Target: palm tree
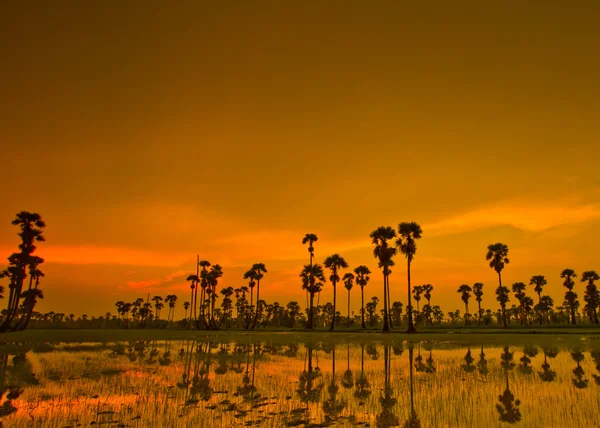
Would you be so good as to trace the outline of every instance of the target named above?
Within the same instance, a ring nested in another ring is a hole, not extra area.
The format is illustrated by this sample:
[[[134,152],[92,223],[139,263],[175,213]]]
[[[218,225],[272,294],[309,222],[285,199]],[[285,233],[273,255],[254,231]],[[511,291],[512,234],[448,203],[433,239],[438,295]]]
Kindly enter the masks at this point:
[[[379,267],[382,268],[384,279],[384,308],[383,312],[384,316],[383,325],[383,332],[390,332],[389,322],[388,297],[389,290],[387,286],[387,279],[390,272],[389,267],[393,266],[393,257],[396,253],[396,248],[390,247],[387,241],[394,238],[396,234],[393,228],[381,226],[370,234],[371,241],[375,246],[373,254],[379,261]]]
[[[486,261],[489,261],[489,266],[497,272],[499,280],[499,286],[502,286],[501,273],[505,266],[511,262],[508,258],[508,252],[509,250],[507,245],[500,243],[488,245],[486,257]]]
[[[310,259],[309,265],[312,266],[314,255],[314,243],[318,241],[317,234],[307,233],[303,239],[301,244],[308,244],[309,259]],[[314,287],[314,279],[310,277],[309,283],[309,287]],[[312,329],[312,323],[311,325],[312,320],[310,320],[306,327],[308,329]],[[307,308],[309,305],[308,299],[309,297],[309,291],[307,287]]]
[[[432,323],[431,320],[431,314],[432,310],[431,303],[431,294],[434,288],[431,284],[426,284],[422,286],[423,288],[423,295],[426,300],[427,300],[427,320],[431,326]],[[425,307],[424,310],[425,312]]]
[[[410,222],[408,223],[400,223],[398,228],[399,236],[396,244],[402,253],[406,256],[408,269],[407,271],[408,279],[408,328],[407,332],[412,333],[417,332],[413,324],[412,313],[411,293],[410,270],[411,263],[416,253],[417,249],[416,241],[422,237],[422,231],[420,226],[414,222]]]
[[[424,286],[420,285],[417,285],[412,288],[413,296],[414,299],[417,303],[417,312],[420,312],[420,308],[419,305],[421,297],[421,295],[425,290],[424,291]]]
[[[599,324],[597,309],[600,304],[600,294],[594,282],[600,280],[600,276],[594,271],[584,271],[581,277],[581,282],[588,282],[586,287],[586,291],[584,297],[585,302],[588,309],[588,313],[590,320],[593,324]]]
[[[346,289],[347,289],[348,293],[348,318],[347,326],[349,329],[350,325],[350,292],[353,287],[355,276],[351,273],[350,272],[345,274],[342,278]]]
[[[324,263],[324,267],[331,270],[331,275],[329,278],[333,286],[333,313],[332,322],[329,331],[333,331],[335,327],[336,301],[336,286],[340,279],[338,274],[339,270],[348,268],[348,264],[343,257],[338,254],[333,254],[325,259]]]
[[[361,322],[362,322],[361,326],[364,330],[366,328],[365,319],[364,290],[364,287],[369,283],[370,277],[371,272],[368,267],[363,265],[359,265],[359,266],[355,268],[354,272],[356,275],[356,283],[361,289]]]
[[[193,309],[191,310],[190,311],[190,317],[188,327],[189,328],[191,327],[193,316],[193,312],[196,312],[195,295],[197,298],[197,290],[199,282],[199,278],[198,275],[189,275],[186,280],[187,281],[191,282],[190,286],[191,292],[191,304]]]
[[[465,306],[465,324],[466,326],[470,325],[469,317],[468,302],[471,296],[470,292],[472,291],[471,287],[466,284],[462,284],[456,292],[461,293],[461,300],[464,302]]]
[[[267,273],[266,266],[262,263],[254,263],[251,269],[255,272],[254,278],[256,281],[256,286],[257,290],[256,297],[257,303],[259,300],[260,284],[260,280],[264,277],[264,273]],[[251,328],[254,329],[256,325],[258,317],[258,311],[256,311],[253,323]]]
[[[545,285],[547,285],[547,281],[543,275],[536,275],[531,277],[529,284],[534,286],[534,290],[538,295],[538,304],[540,300],[541,302],[541,294]]]
[[[501,307],[502,314],[503,320],[503,327],[507,329],[506,310],[506,304],[508,303],[509,299],[509,290],[507,287],[503,286],[500,285],[496,290],[497,300],[500,303]]]
[[[185,313],[184,314],[184,320],[187,320],[187,310],[188,310],[190,306],[190,302],[185,301],[183,306],[184,306]]]
[[[197,276],[199,277],[199,281],[196,285],[195,296],[194,301],[192,302],[194,310],[194,316],[197,328],[200,328],[200,324],[197,317],[196,308],[198,304],[197,300],[198,286],[202,288],[200,304],[200,310],[201,318],[203,326],[208,327],[208,323],[205,317],[205,301],[207,297],[206,294],[208,286],[208,272],[207,268],[211,267],[211,263],[205,260],[199,261],[199,257],[198,255],[197,268]],[[202,267],[202,272],[199,272],[199,267]]]
[[[542,315],[545,313],[546,315],[547,324],[550,324],[549,312],[550,310],[554,305],[553,298],[552,300],[551,296],[546,295],[541,297],[541,299],[539,304]]]
[[[526,294],[525,295],[526,284],[522,282],[517,282],[512,285],[512,290],[514,294],[515,292],[515,297],[519,303],[520,322],[522,326],[524,323],[524,318],[525,312],[524,310]]]
[[[565,300],[569,303],[571,319],[571,324],[576,325],[575,312],[577,301],[577,294],[573,290],[575,283],[573,279],[577,276],[574,270],[570,269],[564,269],[560,276],[564,279],[563,286],[568,290],[565,294]]]
[[[310,297],[309,302],[309,308],[308,318],[306,326],[307,329],[313,329],[314,313],[314,295],[320,291],[323,282],[325,282],[325,278],[322,265],[316,264],[312,264],[310,265],[305,265],[300,273],[300,277],[302,281],[302,287],[308,292]],[[319,280],[319,283],[315,284],[315,280]]]
[[[253,306],[253,291],[256,284],[256,271],[252,268],[243,274],[243,278],[248,280],[248,287],[250,291],[251,296],[250,297],[250,303],[249,314],[246,314],[246,320],[244,321],[245,325],[245,329],[248,329],[250,325],[250,321],[252,316]]]
[[[478,303],[478,325],[482,325],[482,314],[481,305],[483,293],[483,288],[484,284],[478,282],[473,285],[473,292],[475,296]]]

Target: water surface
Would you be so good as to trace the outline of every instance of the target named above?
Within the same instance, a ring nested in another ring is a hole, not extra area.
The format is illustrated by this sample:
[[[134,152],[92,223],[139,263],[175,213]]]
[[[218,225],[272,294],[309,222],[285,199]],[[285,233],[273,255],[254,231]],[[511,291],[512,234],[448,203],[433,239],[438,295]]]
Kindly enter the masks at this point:
[[[600,347],[589,341],[572,346],[460,346],[449,343],[362,340],[332,343],[318,341],[289,343],[220,340],[214,337],[203,340],[154,341],[110,343],[73,343],[21,345],[0,350],[0,422],[6,427],[85,427],[95,425],[122,427],[223,427],[242,426],[279,427],[291,426],[438,427],[495,427],[512,425],[526,427],[597,427],[600,420]]]

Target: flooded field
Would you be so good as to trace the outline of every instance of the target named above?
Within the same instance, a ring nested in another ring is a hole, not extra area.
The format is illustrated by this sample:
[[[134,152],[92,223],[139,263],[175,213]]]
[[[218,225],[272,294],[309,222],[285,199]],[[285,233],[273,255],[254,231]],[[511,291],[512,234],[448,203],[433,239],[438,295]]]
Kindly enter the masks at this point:
[[[597,427],[600,420],[600,342],[587,340],[575,345],[461,346],[447,342],[421,342],[362,340],[328,342],[312,341],[279,343],[275,341],[232,341],[213,337],[202,340],[148,341],[101,343],[41,343],[0,348],[0,424],[4,427],[84,427],[96,425],[122,427],[222,427],[244,426],[279,427],[305,426],[422,427],[493,427],[513,425],[525,427]]]

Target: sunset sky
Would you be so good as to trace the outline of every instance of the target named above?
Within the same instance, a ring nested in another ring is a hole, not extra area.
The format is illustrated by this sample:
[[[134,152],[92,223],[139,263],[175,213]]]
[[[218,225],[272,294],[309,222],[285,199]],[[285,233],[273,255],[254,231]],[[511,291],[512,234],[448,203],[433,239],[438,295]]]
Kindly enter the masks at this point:
[[[600,271],[597,242],[600,232],[600,3],[596,1],[530,1],[380,2],[254,1],[104,2],[3,2],[0,6],[0,154],[1,158],[0,253],[7,257],[18,245],[17,229],[9,224],[20,210],[39,212],[47,222],[46,241],[37,252],[46,259],[42,288],[46,296],[36,310],[94,315],[115,312],[114,301],[178,293],[179,312],[190,291],[184,277],[195,272],[196,254],[225,268],[221,286],[243,286],[242,274],[255,262],[264,262],[269,271],[261,285],[261,296],[270,302],[306,301],[297,275],[309,257],[301,238],[308,232],[317,234],[316,261],[337,251],[352,265],[365,264],[374,272],[365,296],[382,296],[382,281],[368,236],[377,226],[415,220],[424,233],[413,266],[413,284],[432,283],[433,301],[445,310],[464,308],[456,291],[462,283],[484,282],[484,307],[496,308],[497,276],[484,259],[487,245],[501,241],[509,246],[511,262],[504,271],[505,286],[541,273],[549,279],[548,292],[560,306],[564,292],[558,275],[563,268]],[[392,299],[406,302],[406,264],[399,256],[391,277]],[[345,315],[345,290],[340,289],[338,304]],[[327,283],[320,302],[331,299],[331,286]],[[358,308],[360,292],[353,291],[354,309]],[[574,290],[583,296],[583,283]]]

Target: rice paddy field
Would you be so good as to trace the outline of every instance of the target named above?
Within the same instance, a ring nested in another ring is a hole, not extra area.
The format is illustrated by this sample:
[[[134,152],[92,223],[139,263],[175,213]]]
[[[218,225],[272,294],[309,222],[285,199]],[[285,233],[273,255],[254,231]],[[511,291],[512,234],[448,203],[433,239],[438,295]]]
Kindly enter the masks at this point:
[[[0,345],[0,424],[4,427],[84,427],[97,425],[120,427],[232,427],[236,426],[287,427],[361,426],[366,427],[497,427],[514,425],[524,427],[598,427],[600,423],[600,339],[598,335],[492,336],[459,337],[439,335],[408,337],[404,335],[309,335],[282,333],[254,335],[215,334],[167,340],[61,341],[16,341]]]

